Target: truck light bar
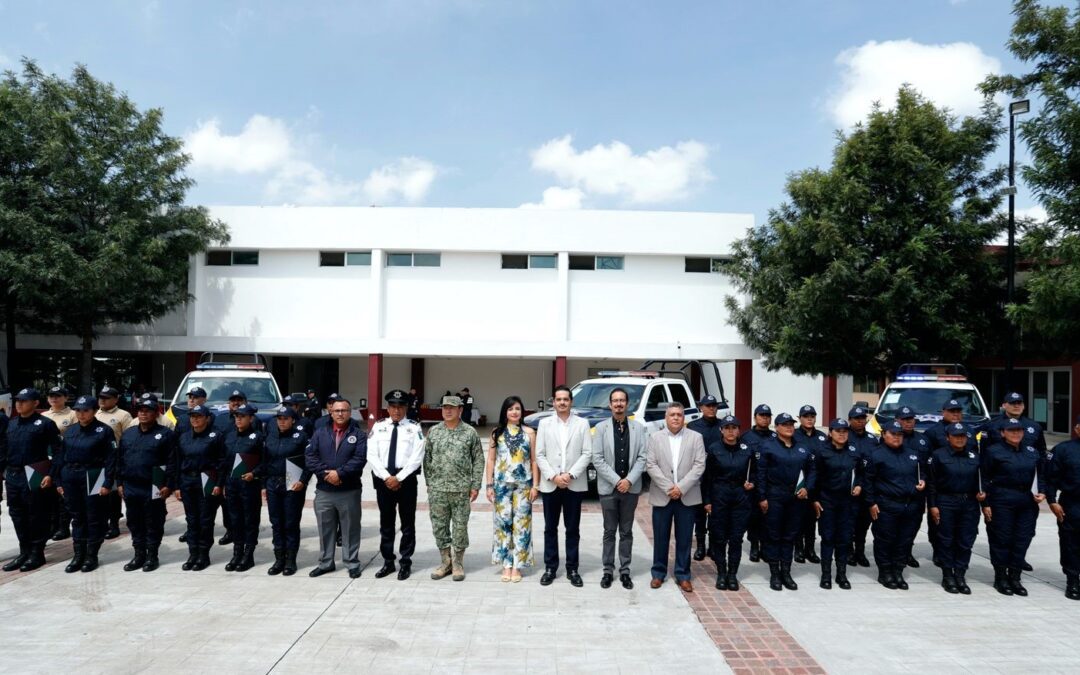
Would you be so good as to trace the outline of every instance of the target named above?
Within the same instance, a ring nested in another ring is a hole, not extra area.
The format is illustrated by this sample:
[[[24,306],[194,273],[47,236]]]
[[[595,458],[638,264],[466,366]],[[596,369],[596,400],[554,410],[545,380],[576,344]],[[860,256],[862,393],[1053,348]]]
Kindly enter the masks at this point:
[[[196,370],[250,370],[265,371],[266,367],[262,364],[244,363],[237,364],[229,363],[220,363],[209,362],[205,363],[200,363],[196,365]]]
[[[637,370],[629,371],[618,371],[612,370],[610,371],[601,371],[597,374],[601,377],[649,377],[654,378],[660,375],[658,371]]]
[[[947,381],[966,382],[967,378],[962,375],[946,375],[924,374],[911,374],[907,375],[901,375],[897,377],[898,381],[912,382],[917,381]]]

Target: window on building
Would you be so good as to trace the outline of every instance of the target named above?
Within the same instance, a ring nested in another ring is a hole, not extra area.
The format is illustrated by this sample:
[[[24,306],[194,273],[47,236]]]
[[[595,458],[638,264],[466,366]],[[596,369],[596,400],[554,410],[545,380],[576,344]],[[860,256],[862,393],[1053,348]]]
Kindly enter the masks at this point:
[[[536,254],[529,256],[529,267],[535,269],[539,268],[550,269],[556,269],[558,260],[557,255],[551,254]]]
[[[366,251],[364,252],[347,252],[345,255],[345,264],[349,266],[371,266],[371,251]]]
[[[258,265],[259,261],[259,251],[241,250],[234,251],[228,250],[212,250],[206,252],[206,266],[213,266],[252,265]]]
[[[410,266],[417,267],[441,267],[441,253],[390,253],[387,256],[386,266],[391,266],[406,267]]]
[[[725,273],[727,269],[733,262],[731,258],[727,257],[710,258],[706,257],[688,257],[685,257],[685,272],[690,273]]]
[[[320,254],[319,263],[321,267],[343,267],[345,264],[345,252],[335,251],[321,251]]]
[[[391,253],[387,255],[387,266],[398,266],[407,267],[412,265],[412,253]]]
[[[569,270],[595,270],[595,256],[581,255],[569,255]]]
[[[529,265],[529,256],[522,254],[502,254],[502,269],[527,269]]]
[[[596,256],[595,268],[599,270],[622,270],[624,265],[624,258],[621,256]]]

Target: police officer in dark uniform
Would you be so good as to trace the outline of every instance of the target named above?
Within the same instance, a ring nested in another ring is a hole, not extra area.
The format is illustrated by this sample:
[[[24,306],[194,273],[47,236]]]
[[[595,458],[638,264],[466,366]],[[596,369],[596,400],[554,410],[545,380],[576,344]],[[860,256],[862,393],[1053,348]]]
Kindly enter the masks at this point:
[[[862,491],[862,464],[858,449],[849,439],[850,426],[847,420],[838,418],[830,422],[828,443],[816,455],[816,481],[814,493],[814,512],[820,526],[821,542],[821,575],[819,586],[824,589],[832,589],[832,562],[834,555],[836,562],[836,582],[839,587],[846,590],[851,588],[846,572],[854,531],[855,512],[859,504],[858,498]]]
[[[930,446],[923,434],[919,433],[916,429],[916,422],[917,414],[911,407],[902,406],[898,412],[897,417],[903,431],[903,446],[908,450],[915,453],[919,458],[921,466],[925,466],[930,456]],[[913,556],[914,536],[913,536],[907,553],[906,566],[914,568],[920,567],[918,560]],[[921,521],[926,510],[926,494],[925,489],[920,496],[919,520]],[[933,559],[937,562],[935,537],[929,538],[934,554]]]
[[[1080,600],[1080,415],[1075,420],[1073,439],[1056,445],[1053,450],[1047,472],[1047,500],[1058,522],[1060,557],[1062,569],[1067,581],[1065,594],[1068,599]]]
[[[982,455],[982,479],[986,497],[983,512],[987,525],[991,561],[995,571],[994,587],[1000,594],[1027,596],[1027,591],[1021,584],[1022,563],[1034,534],[1039,504],[1044,501],[1046,492],[1044,471],[1045,457],[1035,446],[1023,444],[1025,426],[1017,419],[1012,419],[999,427],[1004,441],[990,446]]]
[[[313,431],[313,426],[303,414],[305,409],[305,400],[303,396],[299,394],[290,394],[283,398],[282,405],[296,413],[292,416],[293,422],[289,432],[299,432],[309,437]],[[265,433],[268,438],[279,434],[279,425],[275,423],[265,425]]]
[[[93,571],[98,565],[98,554],[104,538],[108,504],[106,498],[113,488],[117,449],[114,433],[108,425],[96,419],[95,414],[98,407],[94,396],[81,396],[72,406],[77,418],[76,424],[69,426],[58,451],[54,454],[52,473],[72,519],[73,545],[73,558],[64,571],[68,573]]]
[[[133,557],[124,567],[125,572],[141,569],[145,572],[154,571],[159,565],[158,553],[161,543],[166,515],[165,501],[176,487],[176,466],[175,437],[171,430],[158,423],[159,410],[157,398],[152,395],[138,400],[136,404],[138,424],[124,431],[120,439],[116,482],[124,499],[128,525],[134,551]]]
[[[802,525],[807,499],[815,484],[815,469],[814,452],[796,437],[794,419],[788,413],[781,413],[775,420],[776,436],[761,443],[757,452],[757,487],[760,511],[765,515],[765,557],[770,567],[770,589],[778,591],[783,589],[797,590],[797,585],[790,573],[795,540]]]
[[[822,562],[815,552],[816,529],[817,525],[815,512],[811,503],[807,503],[805,507],[804,520],[795,543],[794,561],[800,563],[809,562],[815,564]],[[799,412],[799,422],[795,432],[796,439],[805,444],[816,456],[820,454],[828,444],[825,434],[816,429],[817,411],[812,405],[803,405]]]
[[[186,423],[177,436],[177,459],[179,466],[179,495],[184,505],[187,530],[185,536],[190,555],[181,569],[200,571],[210,566],[209,552],[214,542],[213,537],[216,513],[221,500],[222,491],[219,471],[224,452],[223,436],[211,427],[212,413],[204,404],[198,404],[190,407],[186,413]]]
[[[181,410],[173,406],[172,411],[176,421],[173,431],[178,435],[190,427],[188,420],[190,410],[196,406],[205,406],[207,397],[207,393],[203,387],[194,387],[186,393],[187,405],[185,409]]]
[[[775,433],[769,427],[772,421],[772,415],[771,408],[766,404],[759,404],[754,410],[754,423],[751,428],[742,434],[740,441],[746,444],[756,455],[759,445],[766,440],[777,437]],[[761,545],[764,534],[764,516],[759,508],[752,508],[747,527],[747,537],[750,541],[749,562],[760,562],[762,549]]]
[[[707,395],[698,400],[698,406],[704,416],[688,423],[686,427],[701,434],[707,450],[712,443],[721,441],[721,426],[717,417],[718,401],[713,395]],[[697,546],[692,559],[699,561],[704,560],[707,551],[712,551],[714,542],[710,541],[707,547],[707,535],[713,530],[709,525],[710,517],[705,508],[709,503],[707,493],[703,498],[703,503],[696,507],[695,522],[695,529]]]
[[[461,419],[471,425],[473,424],[472,415],[474,404],[474,400],[468,387],[464,387],[459,393],[463,404],[462,416]]]
[[[928,461],[928,495],[929,517],[937,525],[938,554],[942,569],[942,587],[949,593],[971,594],[965,578],[970,561],[972,548],[977,536],[980,511],[979,504],[986,498],[980,487],[980,460],[967,425],[957,420],[947,430],[947,446],[935,448]]]
[[[274,428],[274,433],[265,438],[264,481],[268,514],[271,525],[275,562],[268,570],[268,574],[291,576],[297,571],[296,559],[300,543],[300,522],[305,502],[307,486],[312,473],[306,469],[304,453],[309,437],[297,422],[300,418],[293,408],[285,407],[276,414],[276,423],[267,426]]]
[[[322,409],[315,390],[309,388],[306,393],[307,397],[305,401],[305,405],[304,416],[313,429],[315,423],[322,415]]]
[[[956,424],[962,424],[968,431],[968,440],[967,447],[970,452],[978,453],[978,444],[975,439],[977,431],[974,427],[963,423],[963,405],[958,399],[949,399],[942,405],[942,419],[930,426],[923,434],[931,453],[940,448],[950,448],[949,430]],[[927,517],[928,531],[928,537],[933,550],[933,560],[936,566],[944,567],[939,555],[940,543],[937,520],[930,515],[928,507]],[[931,495],[928,490],[928,502]]]
[[[851,408],[848,414],[849,430],[849,442],[857,447],[859,454],[860,461],[865,467],[865,462],[879,442],[879,438],[874,434],[866,430],[868,418],[868,409],[860,405],[856,405]],[[849,559],[852,564],[868,568],[870,564],[865,552],[867,535],[870,529],[871,521],[869,513],[869,506],[866,502],[864,489],[856,499],[857,502],[854,529],[852,553]]]
[[[50,521],[55,493],[51,476],[51,457],[59,447],[61,441],[56,425],[35,410],[41,398],[37,389],[25,388],[14,395],[15,416],[9,421],[7,428],[7,443],[0,461],[4,467],[8,506],[19,543],[20,554],[2,567],[4,571],[31,571],[45,564],[44,549],[50,534]]]
[[[228,407],[227,411],[216,414],[213,420],[213,428],[222,438],[224,443],[231,435],[236,434],[236,410],[247,404],[246,394],[241,390],[237,389],[232,391],[228,399]],[[231,507],[228,499],[223,499],[221,504],[222,520],[225,531],[223,535],[218,541],[219,545],[224,546],[234,542],[233,521]],[[261,422],[257,417],[253,417],[251,423],[256,432],[261,430]],[[226,472],[223,476],[222,485],[224,489],[224,477],[228,475]]]
[[[909,586],[903,577],[903,571],[920,523],[924,499],[925,483],[922,475],[923,463],[918,453],[904,445],[904,429],[898,420],[885,425],[882,441],[865,462],[863,485],[873,522],[874,558],[879,570],[878,580],[885,588],[907,590]]]
[[[414,387],[409,390],[407,406],[407,418],[412,421],[417,423],[421,423],[421,400],[416,388]]]
[[[716,589],[739,591],[738,572],[741,559],[743,540],[752,508],[756,463],[753,449],[739,439],[740,420],[729,415],[719,421],[721,436],[707,445],[706,470],[702,480],[703,498],[710,507],[711,556],[716,563],[717,571]]]
[[[249,404],[245,404],[232,411],[235,422],[235,431],[225,436],[225,451],[219,472],[224,478],[224,495],[231,513],[234,540],[232,557],[225,567],[225,571],[246,571],[254,566],[253,554],[257,545],[262,503],[262,479],[265,469],[265,437],[253,426],[257,409]]]

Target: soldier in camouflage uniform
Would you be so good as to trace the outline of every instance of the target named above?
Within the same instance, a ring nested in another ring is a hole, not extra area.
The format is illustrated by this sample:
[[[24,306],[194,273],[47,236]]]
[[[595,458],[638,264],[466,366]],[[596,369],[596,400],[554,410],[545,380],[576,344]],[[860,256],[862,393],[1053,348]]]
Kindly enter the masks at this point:
[[[481,487],[485,462],[480,439],[475,429],[461,420],[462,402],[459,396],[444,396],[442,400],[443,422],[435,426],[426,438],[423,465],[428,490],[429,510],[435,539],[441,554],[441,564],[431,575],[431,579],[440,579],[452,573],[454,582],[464,580],[463,556],[469,542],[467,529],[471,502],[477,498]]]

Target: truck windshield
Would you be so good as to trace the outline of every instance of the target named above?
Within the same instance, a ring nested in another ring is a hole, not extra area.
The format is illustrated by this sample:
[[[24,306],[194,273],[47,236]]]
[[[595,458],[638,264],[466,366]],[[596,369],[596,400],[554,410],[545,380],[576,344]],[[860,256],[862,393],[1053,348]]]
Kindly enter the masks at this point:
[[[628,398],[627,414],[633,414],[637,409],[644,391],[644,385],[636,385],[620,384],[613,382],[587,382],[577,385],[572,391],[574,408],[609,409],[609,393],[616,388],[621,388],[627,392]]]
[[[243,392],[249,402],[257,405],[277,405],[281,400],[281,396],[272,379],[268,378],[251,378],[231,376],[208,375],[196,372],[189,375],[179,389],[181,397],[188,391],[195,387],[202,387],[208,394],[207,405],[216,405],[228,403],[228,398],[232,391],[239,390]],[[175,403],[186,405],[186,398]]]
[[[951,399],[957,400],[963,407],[964,418],[983,418],[987,416],[980,399],[972,389],[954,389],[906,387],[902,388],[892,388],[887,391],[877,409],[876,413],[892,417],[901,406],[908,406],[920,415],[940,415],[944,403]]]

